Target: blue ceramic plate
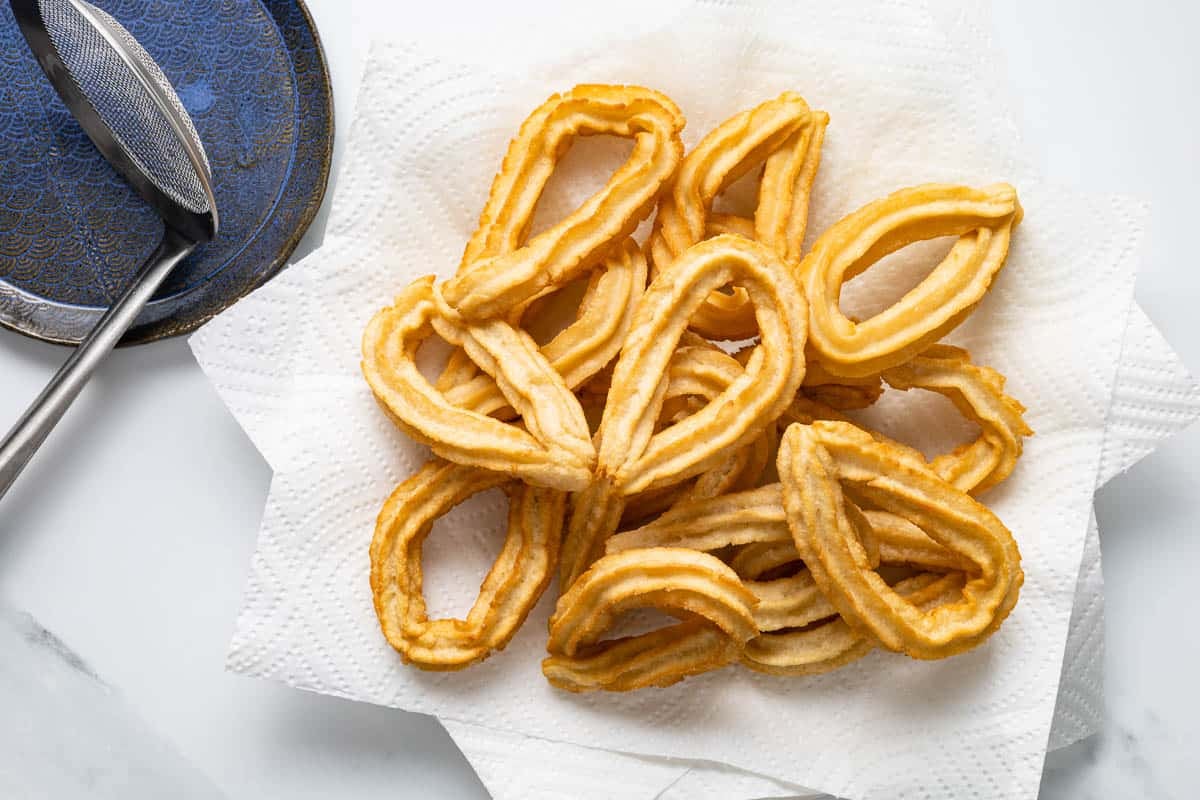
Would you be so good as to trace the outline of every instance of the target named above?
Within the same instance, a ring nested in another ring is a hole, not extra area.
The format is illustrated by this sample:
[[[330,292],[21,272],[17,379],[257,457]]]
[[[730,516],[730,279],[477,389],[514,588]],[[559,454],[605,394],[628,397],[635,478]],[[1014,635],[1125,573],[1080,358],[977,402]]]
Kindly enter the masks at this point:
[[[195,122],[211,163],[221,227],[218,238],[197,250],[177,268],[146,309],[123,343],[141,343],[191,331],[281,270],[320,206],[327,182],[333,143],[333,106],[328,71],[312,20],[302,0],[92,0],[126,26],[163,68]],[[162,238],[163,222],[104,161],[52,89],[23,40],[7,2],[0,2],[0,324],[37,338],[60,343],[78,342],[119,294]]]

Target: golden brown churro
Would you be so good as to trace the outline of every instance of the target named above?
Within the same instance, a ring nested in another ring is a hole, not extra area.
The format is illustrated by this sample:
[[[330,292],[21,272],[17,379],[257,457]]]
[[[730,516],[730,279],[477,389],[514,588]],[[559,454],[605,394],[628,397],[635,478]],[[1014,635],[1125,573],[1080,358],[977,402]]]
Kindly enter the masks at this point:
[[[684,117],[669,98],[640,86],[585,85],[552,97],[527,118],[509,147],[455,275],[440,284],[432,275],[412,282],[370,320],[362,339],[363,373],[386,415],[438,456],[393,491],[380,512],[370,550],[372,593],[383,634],[406,662],[428,670],[460,670],[506,647],[558,571],[560,585],[542,669],[552,686],[574,692],[666,686],[696,674],[737,664],[771,675],[809,675],[836,669],[879,647],[919,659],[946,658],[976,646],[997,630],[1017,602],[1024,574],[1014,537],[990,510],[973,497],[1009,478],[1031,433],[1001,374],[940,341],[979,304],[1002,267],[1022,209],[1011,186],[917,185],[871,203],[838,221],[803,253],[811,198],[829,118],[791,91],[733,116],[708,133],[685,157],[680,137]],[[430,620],[425,606],[421,552],[435,520],[475,493],[502,488],[510,501],[505,541],[465,618]],[[886,388],[939,392],[981,430],[975,440],[927,462],[919,451],[857,425],[849,414],[874,403]],[[597,134],[633,139],[632,155],[586,203],[543,232],[530,237],[533,214],[557,164],[576,136]],[[908,243],[943,236],[958,237],[946,258],[897,304],[866,320],[851,319],[838,309],[842,284]],[[753,170],[761,170],[753,219],[713,211],[719,193]],[[436,334],[456,349],[433,384],[416,368],[417,349]],[[636,635],[614,636],[625,612],[642,608],[666,612],[669,624]],[[538,316],[583,291],[578,310],[561,330]],[[654,209],[658,214],[644,247],[631,236]],[[718,343],[747,339],[734,354]]]

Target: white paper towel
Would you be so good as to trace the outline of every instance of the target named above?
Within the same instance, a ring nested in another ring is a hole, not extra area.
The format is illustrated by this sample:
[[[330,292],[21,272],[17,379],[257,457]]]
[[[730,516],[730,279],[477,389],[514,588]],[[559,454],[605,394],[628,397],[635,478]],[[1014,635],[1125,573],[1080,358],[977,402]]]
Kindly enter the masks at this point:
[[[720,764],[679,759],[649,758],[549,740],[446,720],[444,724],[496,800],[574,797],[637,798],[742,798],[798,793],[800,788]],[[224,322],[205,329],[194,340],[196,351],[225,402],[272,464],[279,463],[291,417],[280,402],[288,393],[266,391],[270,381],[284,385],[294,366],[283,358],[282,342],[296,334],[302,316],[298,301],[306,267],[303,263],[260,291],[246,304],[247,320],[257,319],[253,306],[278,307],[280,326],[253,329],[246,321],[223,330]],[[1102,452],[1100,484],[1133,465],[1167,437],[1200,418],[1200,389],[1173,350],[1141,309],[1135,305],[1130,316]],[[1061,748],[1097,731],[1102,712],[1103,604],[1099,537],[1093,515],[1084,549],[1050,740],[1051,749]],[[241,339],[241,331],[254,330],[256,335]],[[222,356],[210,362],[209,353]]]
[[[652,758],[575,745],[451,721],[442,722],[496,800],[549,800],[566,797],[614,800],[724,800],[735,798],[812,796],[808,789],[712,762]],[[1127,330],[1101,456],[1100,485],[1135,464],[1168,437],[1200,419],[1200,387],[1141,308],[1134,305]],[[1050,737],[1050,750],[1062,748],[1097,731],[1102,718],[1103,602],[1099,531],[1093,514],[1085,544]]]
[[[231,667],[310,688],[573,741],[667,755],[730,760],[740,766],[851,796],[896,796],[931,779],[943,796],[990,778],[998,796],[1022,796],[1035,789],[1051,713],[1125,309],[1130,296],[1139,209],[1119,200],[1076,196],[1045,185],[1020,162],[1007,118],[974,91],[943,32],[914,4],[897,4],[867,16],[800,7],[796,21],[774,16],[769,30],[750,15],[731,20],[728,6],[711,8],[652,40],[614,45],[576,62],[503,80],[401,47],[381,48],[372,60],[326,247],[304,264],[300,281],[279,280],[196,337],[197,354],[216,378],[243,371],[237,391],[267,399],[264,413],[301,423],[295,435],[277,429],[260,444],[277,471],[247,601],[230,658]],[[658,693],[649,715],[641,698],[563,698],[537,682],[538,618],[503,656],[463,675],[430,677],[403,668],[378,637],[365,588],[365,546],[377,506],[388,490],[424,456],[381,419],[357,373],[357,340],[367,316],[406,280],[425,271],[452,269],[503,147],[524,114],[551,91],[579,80],[641,80],[672,93],[689,115],[691,141],[726,114],[785,88],[797,88],[835,118],[813,218],[817,229],[868,198],[905,183],[934,179],[980,182],[1005,178],[1018,184],[1028,213],[1009,267],[986,305],[956,339],[1011,376],[1011,390],[1030,405],[1036,436],[1019,473],[994,502],[1021,542],[1029,569],[1022,603],[997,640],[978,653],[919,670],[900,659],[873,656],[857,668],[808,683],[779,683],[730,671]],[[295,358],[299,371],[281,381],[270,374],[277,361]],[[1082,357],[1065,358],[1071,341],[1086,343]],[[274,348],[257,348],[256,333]]]

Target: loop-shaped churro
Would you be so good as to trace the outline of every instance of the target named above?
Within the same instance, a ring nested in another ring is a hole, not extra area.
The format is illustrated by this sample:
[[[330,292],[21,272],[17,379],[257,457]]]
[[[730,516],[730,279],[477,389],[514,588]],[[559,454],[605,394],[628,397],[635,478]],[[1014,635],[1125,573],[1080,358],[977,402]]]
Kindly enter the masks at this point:
[[[1014,188],[1002,183],[981,189],[943,184],[929,184],[902,190],[869,204],[839,221],[820,236],[798,269],[810,304],[809,352],[830,374],[854,377],[868,376],[904,363],[957,326],[982,299],[1006,259],[1012,231],[1023,215]],[[949,235],[960,237],[950,251],[925,279],[891,307],[865,321],[855,322],[841,312],[839,302],[842,284],[887,255],[913,242]]]
[[[740,237],[724,235],[694,245],[651,283],[638,306],[630,332],[614,370],[606,406],[597,435],[597,461],[594,481],[576,498],[564,544],[560,578],[563,587],[568,587],[597,554],[601,541],[618,528],[625,497],[660,486],[679,482],[714,466],[730,452],[749,443],[774,421],[793,399],[804,375],[805,301],[789,269],[768,248]],[[752,301],[761,339],[742,373],[704,407],[667,428],[655,432],[667,387],[670,361],[692,315],[712,290],[733,281],[743,287]]]
[[[823,111],[812,111],[808,122],[768,156],[764,164],[754,218],[756,240],[778,252],[786,263],[794,266],[800,263],[807,229],[811,192],[820,164],[824,135],[829,122],[829,115]]]
[[[668,374],[668,383],[664,396],[664,407],[676,398],[691,398],[708,402],[718,397],[744,373],[744,368],[730,356],[711,344],[680,347],[672,357]],[[714,466],[699,475],[696,481],[681,494],[677,502],[712,497],[750,487],[758,480],[766,466],[773,448],[775,426],[767,425],[761,433],[747,444],[730,452]],[[689,409],[688,414],[693,413],[704,405]]]
[[[993,369],[974,365],[967,350],[946,345],[933,345],[905,364],[883,371],[882,377],[890,386],[903,390],[918,388],[938,393],[950,399],[963,416],[978,425],[982,431],[977,439],[933,459],[931,466],[942,478],[963,491],[978,494],[1001,482],[1011,474],[1022,451],[1024,437],[1034,433],[1023,419],[1024,405],[1004,393],[1005,377]]]
[[[565,510],[565,493],[512,481],[502,474],[432,460],[397,488],[380,511],[371,548],[371,583],[376,611],[385,637],[406,661],[428,670],[458,670],[484,659],[510,641],[548,585],[554,569]],[[465,619],[428,619],[423,595],[422,546],[435,520],[471,495],[502,486],[509,495],[508,529],[502,549],[482,584],[477,598]]]
[[[601,268],[593,272],[575,320],[540,348],[543,356],[562,377],[567,387],[574,389],[582,385],[612,361],[619,352],[628,331],[635,306],[646,286],[647,266],[644,254],[632,239],[628,239],[608,256]],[[480,373],[461,349],[454,352],[463,354],[443,372],[437,385],[452,405],[505,419],[514,415],[496,383],[489,375]]]
[[[709,552],[732,546],[739,546],[729,564],[759,601],[753,613],[760,634],[748,642],[739,659],[751,669],[776,674],[814,674],[836,668],[867,653],[879,643],[869,633],[847,625],[807,568],[782,578],[764,579],[766,574],[790,564],[798,564],[800,557],[788,526],[779,483],[748,491],[677,505],[646,526],[612,536],[606,543],[606,556],[634,549],[680,547]],[[844,510],[872,570],[879,564],[903,565],[930,571],[892,586],[892,590],[924,609],[954,600],[963,586],[962,571],[973,568],[970,562],[932,541],[919,528],[893,514],[871,510],[861,512],[853,502],[845,501]],[[937,573],[952,572],[943,582]]]
[[[656,548],[627,551],[597,560],[560,598],[551,621],[547,650],[551,656],[543,661],[543,672],[553,685],[572,691],[599,689],[621,691],[648,686],[665,686],[692,675],[731,663],[744,643],[757,634],[753,611],[757,601],[728,566],[712,555],[682,548]],[[598,641],[622,612],[651,606],[686,618],[678,624],[643,634],[605,642]]]
[[[883,390],[881,378],[877,375],[853,377],[831,375],[819,362],[810,361],[807,366],[805,380],[802,391],[805,395],[827,407],[843,411],[868,408],[881,397]]]
[[[694,480],[656,488],[627,498],[621,523],[644,520],[675,505],[749,488],[756,484],[771,460],[776,436],[775,426],[768,426],[762,433],[748,444],[735,449],[717,464],[701,474]],[[726,389],[743,371],[743,367],[729,355],[705,340],[695,337],[696,343],[680,347],[672,356],[660,419],[673,423],[697,410],[703,405],[688,405],[676,416],[669,413],[670,406],[682,402],[710,401]]]
[[[944,547],[931,539],[918,526],[898,515],[875,509],[866,509],[861,512],[872,529],[879,546],[879,561],[884,564],[909,566],[932,572],[956,572],[971,574],[976,571],[975,565],[968,559]],[[768,556],[764,553],[758,556],[759,564],[765,564]]]
[[[871,651],[878,643],[872,636],[854,628],[843,619],[826,613],[833,610],[822,595],[807,593],[788,609],[791,626],[801,629],[784,632],[765,633],[747,642],[740,654],[740,663],[753,670],[771,675],[814,675],[831,671],[861,658]],[[961,593],[964,582],[961,573],[942,574],[924,573],[900,581],[890,588],[895,594],[916,609],[926,612],[954,601]],[[822,619],[827,620],[818,626],[811,623]],[[794,624],[801,620],[808,620],[803,626]]]
[[[604,542],[606,556],[635,549],[661,547],[680,547],[707,552],[730,546],[764,543],[791,543],[792,537],[787,525],[780,484],[775,483],[754,489],[678,504],[650,523],[639,528],[615,534]]]
[[[776,251],[781,259],[793,266],[798,263],[808,215],[808,198],[819,163],[821,144],[828,116],[822,112],[811,112],[803,99],[795,92],[788,92],[728,119],[712,131],[684,158],[668,193],[661,199],[649,245],[653,275],[667,268],[686,250],[709,235],[714,227],[720,232],[723,220],[709,220],[713,202],[722,190],[762,163],[764,167],[752,237]],[[746,293],[736,286],[730,294],[715,290],[690,321],[692,329],[710,338],[737,340],[756,334],[753,308]],[[727,226],[732,232],[744,233],[744,227],[735,223]]]
[[[804,376],[803,344],[806,334],[806,302],[789,270],[768,248],[738,237],[724,235],[696,244],[653,281],[640,302],[630,332],[615,368],[605,414],[598,433],[597,473],[632,493],[697,474],[720,458],[727,449],[748,443],[790,403]],[[752,301],[761,340],[741,375],[701,410],[663,431],[653,432],[666,384],[664,380],[674,349],[695,310],[704,302],[704,293],[733,280],[745,289]]]
[[[453,322],[442,317],[432,277],[420,278],[399,294],[393,305],[377,313],[364,332],[362,370],[381,407],[412,437],[429,445],[435,453],[456,463],[475,466],[526,480],[535,485],[570,491],[583,488],[590,481],[595,452],[581,406],[529,335],[500,320],[486,320],[473,324]],[[524,428],[507,424],[473,410],[455,407],[422,376],[414,362],[418,347],[435,331],[449,342],[463,347],[472,361],[493,378],[508,404],[521,416]]]
[[[564,136],[552,160],[529,158],[537,153],[523,147],[551,133],[557,114],[567,113],[560,105],[570,102],[577,113],[581,102],[592,96],[605,96],[611,101],[611,90],[622,87],[580,86],[566,94],[553,97],[528,117],[519,135],[510,145],[509,154],[494,180],[477,228],[465,248],[458,270],[459,276],[468,272],[477,261],[509,255],[523,246],[540,199],[552,174],[559,156],[566,151],[575,135],[558,128],[555,135]],[[633,293],[623,293],[612,279],[591,282],[582,304],[578,321],[558,336],[564,345],[576,336],[595,337],[597,331],[611,327],[611,319],[624,319],[645,286],[645,274]],[[436,385],[439,390],[446,391],[473,380],[479,371],[461,350],[455,350]],[[632,260],[628,249],[638,247],[631,239],[625,239],[598,264],[608,273],[614,273],[614,267]],[[551,285],[505,310],[505,315],[515,326],[533,298],[556,287]],[[589,306],[605,306],[612,315],[598,320],[586,312]],[[614,349],[609,358],[615,355],[623,338],[622,334],[611,338]],[[470,404],[473,399],[466,397],[460,405],[489,413]],[[618,312],[614,306],[623,296],[628,304]],[[564,377],[573,388],[584,381],[574,382],[565,372]],[[489,399],[494,401],[499,397],[489,390]],[[511,411],[506,409],[497,409],[502,417]],[[644,269],[644,254],[637,257]],[[480,390],[478,385],[467,393]],[[577,133],[591,131],[585,127]]]
[[[648,524],[612,535],[605,543],[605,554],[652,547],[682,547],[709,552],[732,546],[739,547],[728,563],[740,577],[747,581],[758,581],[766,574],[800,560],[787,524],[780,483],[774,483],[754,489],[679,503]],[[913,566],[924,570],[970,572],[975,568],[970,561],[933,541],[916,525],[896,515],[874,509],[860,510],[853,502],[845,501],[850,520],[872,567],[881,564]]]
[[[738,235],[750,239],[756,239],[755,223],[753,219],[731,214],[713,212],[708,215],[704,238],[710,238],[717,235],[726,234]]]
[[[457,273],[460,277],[471,271],[480,260],[510,256],[524,245],[536,208],[558,160],[576,135],[592,133],[618,133],[619,123],[601,115],[587,123],[583,117],[591,100],[609,111],[621,91],[662,104],[666,116],[676,116],[675,141],[684,122],[676,107],[661,95],[637,87],[583,86],[549,100],[526,119],[493,183],[478,226],[464,250]],[[591,260],[598,260],[604,276],[592,280],[582,301],[578,319],[543,349],[548,358],[556,364],[568,385],[574,388],[590,378],[596,361],[602,366],[618,353],[630,312],[646,283],[645,258],[633,240],[627,238],[606,254],[601,245],[569,274],[583,273]],[[501,394],[460,349],[455,349],[435,386],[449,394],[456,405],[509,418],[513,412],[501,403]],[[505,310],[504,316],[516,325],[524,309],[538,295],[568,281],[564,278],[541,288]],[[676,152],[643,152],[645,158],[679,160],[683,149],[680,143]],[[530,145],[550,136],[548,156]],[[637,138],[638,126],[618,134]],[[574,131],[562,125],[565,118],[580,126]],[[623,187],[611,184],[604,191],[613,192]],[[650,114],[642,124],[662,115]],[[633,270],[635,281],[624,280]],[[629,108],[629,114],[645,113]]]
[[[507,152],[476,232],[464,251],[461,270],[442,288],[445,299],[463,318],[475,320],[502,316],[550,286],[562,286],[601,261],[613,245],[631,235],[651,210],[682,159],[683,147],[679,134],[685,120],[676,105],[663,94],[637,86],[583,85],[551,98],[527,118]],[[528,229],[536,205],[554,169],[576,135],[609,134],[635,140],[632,154],[599,191],[557,224],[518,246]]]
[[[791,565],[799,564],[799,556],[791,540],[790,531],[786,540],[781,538],[768,541],[754,542],[737,548],[736,552],[729,558],[728,563],[743,580],[759,580],[769,573]],[[782,508],[782,495],[779,499]],[[786,520],[782,524],[786,528]]]
[[[371,549],[371,584],[384,636],[407,662],[432,670],[460,669],[506,646],[536,602],[558,560],[562,595],[552,618],[543,671],[553,685],[575,692],[659,687],[734,662],[770,674],[815,674],[845,664],[880,646],[918,658],[942,658],[974,647],[999,627],[1016,602],[1023,579],[1017,547],[1003,524],[969,496],[1007,478],[1030,431],[998,372],[973,365],[965,351],[935,343],[974,310],[1002,266],[1021,210],[1012,187],[917,186],[870,204],[840,221],[802,258],[810,197],[828,118],[789,92],[725,121],[683,158],[681,113],[667,97],[641,87],[585,85],[551,98],[529,116],[511,144],[454,278],[417,280],[372,319],[363,338],[363,371],[380,405],[403,429],[441,455],[395,490],[381,511]],[[502,487],[510,499],[504,545],[466,618],[429,620],[423,596],[421,550],[435,519],[472,494]],[[885,386],[940,392],[981,429],[977,440],[929,462],[911,448],[855,426],[840,412],[873,404]],[[632,155],[585,204],[543,233],[529,236],[539,198],[576,135],[610,134],[634,140]],[[958,237],[947,257],[897,303],[863,322],[839,309],[841,286],[888,254],[920,239]],[[761,164],[754,219],[713,213],[717,195]],[[678,621],[648,633],[605,640],[621,613],[639,606],[660,609]],[[416,350],[435,333],[457,348],[432,387],[415,367]],[[540,348],[529,331],[549,329],[560,302],[584,290],[575,320]],[[659,213],[644,252],[629,236],[657,203]],[[755,342],[731,357],[704,337]],[[774,465],[781,480],[760,486]]]
[[[730,563],[739,576],[746,579],[757,579],[765,572],[798,559],[782,502],[782,490],[779,482],[757,488],[704,499],[682,502],[666,511],[657,519],[638,528],[613,535],[605,542],[605,554],[610,555],[632,549],[659,547],[680,547],[707,552],[716,551],[728,547],[739,547],[741,552],[753,547],[786,547],[786,557],[767,563],[759,555],[747,575],[745,563],[736,556]],[[878,566],[882,542],[871,526],[866,513],[847,501],[846,511],[872,566]]]
[[[804,396],[834,410],[851,410],[867,408],[875,403],[882,394],[883,389],[881,377],[874,375],[853,378],[828,374],[819,362],[807,361],[804,381],[800,390]],[[740,363],[745,364],[753,354],[756,344],[750,344],[736,351],[732,356]]]
[[[637,636],[608,641],[600,648],[590,648],[574,656],[552,655],[542,661],[542,670],[549,682],[558,688],[574,692],[599,690],[614,691],[630,691],[644,688],[669,686],[685,678],[730,665],[738,660],[742,648],[722,631],[700,620],[688,620]]]
[[[920,458],[908,451],[879,441],[848,423],[819,421],[810,425],[794,424],[783,434],[778,459],[784,508],[797,551],[830,602],[849,624],[871,632],[885,647],[919,658],[942,658],[975,647],[997,628],[1015,603],[1023,577],[1019,552],[1009,530],[984,506],[938,477]],[[845,511],[842,486],[856,503],[896,514],[913,523],[935,542],[971,563],[972,572],[959,599],[926,611],[905,600],[874,571]]]

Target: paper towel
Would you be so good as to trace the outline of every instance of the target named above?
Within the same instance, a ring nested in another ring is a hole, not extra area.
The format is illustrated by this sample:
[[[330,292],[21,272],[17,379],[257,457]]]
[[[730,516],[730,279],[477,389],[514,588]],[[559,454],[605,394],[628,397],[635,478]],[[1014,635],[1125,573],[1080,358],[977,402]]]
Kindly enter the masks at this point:
[[[652,759],[446,721],[445,725],[496,800],[566,797],[647,798],[720,798],[799,795],[800,788],[717,764],[671,759]],[[1115,392],[1102,450],[1100,483],[1134,464],[1167,437],[1200,416],[1200,390],[1169,345],[1140,308],[1134,307],[1125,336]],[[1071,743],[1097,730],[1101,713],[1100,673],[1103,665],[1103,607],[1098,531],[1093,517],[1084,551],[1050,741],[1052,750]],[[204,363],[226,402],[265,453],[274,454],[285,436],[289,416],[275,403],[277,397],[259,390],[262,374],[271,370],[268,364],[249,370],[236,367],[247,364],[256,354],[274,352],[275,343],[260,337],[252,351],[235,361],[235,367],[221,372],[218,364]],[[289,302],[304,269],[303,265],[260,293],[264,303]],[[283,324],[271,338],[286,338],[290,328]],[[225,351],[238,345],[238,339],[218,345]],[[217,333],[215,327],[202,333],[196,342]],[[204,354],[216,345],[212,341],[197,348]],[[281,381],[291,369],[290,363],[276,379]]]
[[[542,739],[450,721],[443,722],[496,800],[562,797],[566,795],[618,798],[660,797],[725,798],[796,794],[800,788],[718,764],[674,759],[654,759]],[[306,267],[303,263],[264,288],[237,310],[238,320],[222,320],[197,334],[192,344],[226,404],[272,464],[278,463],[291,418],[281,402],[287,393],[267,391],[270,384],[286,385],[294,365],[282,358],[282,343],[296,334],[301,308],[298,303]],[[1102,449],[1100,484],[1133,465],[1167,437],[1200,417],[1200,390],[1174,351],[1140,308],[1134,306],[1125,336],[1114,395]],[[1077,585],[1056,709],[1050,736],[1050,749],[1057,749],[1097,731],[1101,716],[1101,673],[1103,665],[1103,601],[1098,530],[1092,517]],[[259,305],[279,308],[278,326],[262,327]],[[580,787],[594,786],[598,791],[589,795]],[[255,336],[245,338],[240,332],[254,330]],[[680,795],[662,794],[669,787]]]
[[[723,800],[734,798],[813,796],[801,787],[719,764],[677,759],[658,759],[546,740],[447,720],[442,722],[496,800],[547,800],[569,796],[577,798],[684,800]],[[1200,387],[1142,309],[1134,305],[1124,340],[1112,405],[1104,436],[1099,485],[1134,465],[1165,439],[1200,419]],[[1050,750],[1062,748],[1097,731],[1102,718],[1103,604],[1099,532],[1094,514],[1090,521],[1076,592],[1050,738]]]
[[[307,262],[293,299],[232,313],[196,340],[198,356],[217,373],[254,351],[253,332],[291,324],[294,334],[282,345],[300,367],[283,385],[266,380],[248,390],[278,398],[273,412],[300,422],[300,433],[263,444],[277,473],[229,665],[314,689],[567,740],[667,755],[719,760],[851,796],[895,796],[930,779],[943,795],[991,779],[999,796],[1023,796],[1035,788],[1053,703],[1108,401],[1131,284],[1140,210],[1119,200],[1078,196],[1043,184],[1019,159],[1006,122],[961,80],[942,33],[907,4],[896,4],[868,18],[818,8],[798,9],[800,26],[776,16],[769,31],[750,17],[736,25],[723,6],[655,37],[506,81],[401,47],[383,48],[372,59],[325,249]],[[562,698],[533,679],[541,643],[535,618],[504,656],[459,676],[427,676],[403,668],[377,635],[365,586],[365,538],[383,494],[424,456],[383,421],[357,375],[357,340],[367,316],[410,276],[452,268],[507,136],[545,93],[579,80],[643,80],[671,93],[689,114],[691,141],[724,115],[784,88],[796,87],[835,117],[822,185],[814,204],[814,228],[894,186],[933,178],[977,182],[1006,178],[1019,185],[1029,216],[994,294],[956,339],[1011,376],[1011,390],[1030,405],[1036,436],[1019,473],[993,502],[1023,544],[1029,578],[1018,611],[988,648],[938,665],[917,665],[879,655],[838,674],[809,682],[782,683],[728,671],[658,693],[650,710],[642,698]],[[1066,358],[1071,340],[1087,343],[1081,356]],[[706,60],[695,64],[696,41]]]

